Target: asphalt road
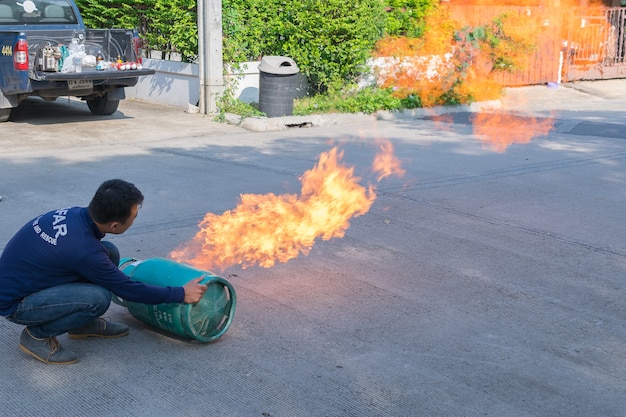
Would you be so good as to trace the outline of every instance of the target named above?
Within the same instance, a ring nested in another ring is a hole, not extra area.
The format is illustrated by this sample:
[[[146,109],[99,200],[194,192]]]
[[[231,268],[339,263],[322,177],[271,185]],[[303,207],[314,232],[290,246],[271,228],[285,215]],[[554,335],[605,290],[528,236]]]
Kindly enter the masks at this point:
[[[81,361],[73,366],[46,366],[25,355],[16,347],[22,327],[0,320],[0,369],[5,382],[0,394],[0,405],[8,416],[226,416],[241,417],[358,416],[626,416],[626,253],[624,207],[626,201],[625,80],[552,88],[535,87],[512,90],[502,103],[504,109],[523,115],[525,123],[515,128],[532,131],[531,116],[554,119],[554,128],[524,144],[514,144],[497,152],[473,131],[466,109],[448,109],[453,117],[442,122],[425,113],[342,117],[322,127],[254,132],[172,108],[125,100],[114,116],[96,118],[79,102],[27,103],[0,127],[0,250],[19,226],[46,210],[88,203],[96,187],[105,179],[119,177],[134,182],[147,196],[139,216],[128,233],[110,238],[125,255],[141,259],[164,256],[194,235],[205,213],[221,213],[236,206],[241,194],[300,193],[299,177],[316,163],[319,154],[337,145],[364,185],[374,184],[377,197],[368,213],[352,219],[344,237],[317,242],[309,254],[269,268],[235,266],[218,272],[237,288],[237,313],[226,335],[211,344],[188,343],[153,331],[115,304],[106,315],[131,325],[131,335],[117,340],[73,340],[61,335],[60,342],[80,355]],[[391,141],[406,175],[378,180],[369,168],[382,138]],[[495,131],[503,137],[512,126],[500,125]]]

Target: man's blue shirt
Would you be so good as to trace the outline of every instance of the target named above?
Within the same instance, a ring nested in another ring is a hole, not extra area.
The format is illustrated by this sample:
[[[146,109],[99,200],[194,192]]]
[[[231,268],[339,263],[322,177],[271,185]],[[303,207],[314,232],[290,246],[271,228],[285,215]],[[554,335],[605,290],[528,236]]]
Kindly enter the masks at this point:
[[[166,287],[154,286],[131,280],[110,261],[106,250],[100,241],[104,237],[84,207],[73,207],[49,212],[34,219],[22,227],[8,243],[0,257],[0,315],[5,316],[11,315],[21,300],[28,295],[46,288],[73,282],[89,282],[102,286],[125,300],[150,304],[180,302],[184,301],[184,289],[180,287]]]

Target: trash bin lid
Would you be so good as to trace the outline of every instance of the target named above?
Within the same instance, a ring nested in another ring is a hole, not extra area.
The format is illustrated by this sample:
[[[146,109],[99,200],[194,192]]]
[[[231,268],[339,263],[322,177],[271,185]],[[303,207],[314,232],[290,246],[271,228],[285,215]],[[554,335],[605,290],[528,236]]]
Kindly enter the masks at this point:
[[[258,67],[261,72],[273,74],[284,75],[295,74],[299,72],[297,65],[294,60],[288,57],[282,56],[266,56],[262,58],[261,62]]]

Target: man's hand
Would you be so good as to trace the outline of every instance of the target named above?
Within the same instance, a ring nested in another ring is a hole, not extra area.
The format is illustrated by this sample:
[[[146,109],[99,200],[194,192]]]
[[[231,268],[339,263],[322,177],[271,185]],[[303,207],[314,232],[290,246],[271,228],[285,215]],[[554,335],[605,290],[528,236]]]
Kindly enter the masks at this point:
[[[199,284],[200,281],[202,281],[203,277],[200,277],[188,282],[183,286],[185,295],[184,299],[184,303],[194,304],[200,301],[208,288],[205,284]]]

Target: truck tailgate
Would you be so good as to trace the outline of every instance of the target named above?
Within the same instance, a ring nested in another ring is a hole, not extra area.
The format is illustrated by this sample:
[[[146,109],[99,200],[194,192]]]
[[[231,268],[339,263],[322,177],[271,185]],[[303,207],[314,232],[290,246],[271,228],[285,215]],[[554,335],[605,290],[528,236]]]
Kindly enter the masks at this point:
[[[105,81],[127,79],[132,78],[136,79],[141,76],[151,75],[155,74],[155,70],[151,69],[125,70],[127,71],[109,70],[100,71],[92,70],[86,70],[84,68],[82,72],[49,72],[37,71],[35,76],[30,78],[39,81],[58,81],[81,80]]]

